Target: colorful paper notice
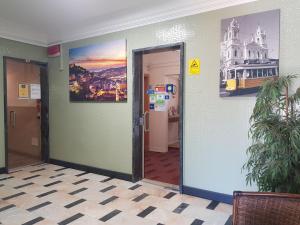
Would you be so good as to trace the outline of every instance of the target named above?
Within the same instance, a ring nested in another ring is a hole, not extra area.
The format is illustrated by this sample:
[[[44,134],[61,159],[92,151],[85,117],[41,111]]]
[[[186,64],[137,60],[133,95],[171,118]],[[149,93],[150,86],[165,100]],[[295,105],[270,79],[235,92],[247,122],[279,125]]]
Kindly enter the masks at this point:
[[[147,94],[150,95],[155,93],[156,92],[152,89],[148,89],[150,90],[147,90]]]
[[[169,93],[173,93],[174,89],[174,85],[172,84],[167,84],[166,87],[166,92]]]
[[[189,75],[200,75],[200,59],[198,58],[192,58],[194,59],[190,59],[189,62]]]
[[[167,110],[167,106],[165,98],[165,94],[157,94],[156,97],[155,111],[165,111]]]
[[[154,103],[150,103],[149,105],[149,109],[152,110],[156,109],[155,108],[155,104]]]
[[[160,85],[155,87],[155,92],[159,92],[159,93],[163,92],[167,92],[166,91],[165,85]]]
[[[149,102],[151,103],[155,103],[156,101],[156,95],[154,94],[150,95],[149,96]]]

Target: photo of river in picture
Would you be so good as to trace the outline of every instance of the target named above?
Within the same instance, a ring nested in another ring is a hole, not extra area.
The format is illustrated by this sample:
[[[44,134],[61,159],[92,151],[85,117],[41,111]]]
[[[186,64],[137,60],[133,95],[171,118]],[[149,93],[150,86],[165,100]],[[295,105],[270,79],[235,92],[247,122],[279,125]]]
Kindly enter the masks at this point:
[[[126,40],[117,40],[101,44],[69,49],[69,82],[70,102],[127,102],[127,69],[126,46]]]

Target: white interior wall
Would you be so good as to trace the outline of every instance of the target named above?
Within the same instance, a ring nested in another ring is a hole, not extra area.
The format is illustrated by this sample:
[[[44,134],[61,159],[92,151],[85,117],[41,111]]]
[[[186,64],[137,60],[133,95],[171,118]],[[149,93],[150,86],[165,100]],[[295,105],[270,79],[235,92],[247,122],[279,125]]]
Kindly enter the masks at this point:
[[[170,51],[166,52],[147,54],[143,56],[144,68],[144,73],[149,74],[149,85],[153,85],[166,84],[174,81],[174,77],[169,75],[176,75],[180,73],[180,51]],[[178,135],[178,128],[174,129],[177,126],[174,124],[171,125],[171,133],[169,129],[168,116],[168,110],[162,112],[158,112],[153,110],[149,110],[149,126],[150,130],[149,139],[149,150],[159,152],[167,152],[169,143],[176,139],[176,135]],[[170,104],[174,105],[176,101],[174,98]],[[174,140],[170,140],[171,137]]]

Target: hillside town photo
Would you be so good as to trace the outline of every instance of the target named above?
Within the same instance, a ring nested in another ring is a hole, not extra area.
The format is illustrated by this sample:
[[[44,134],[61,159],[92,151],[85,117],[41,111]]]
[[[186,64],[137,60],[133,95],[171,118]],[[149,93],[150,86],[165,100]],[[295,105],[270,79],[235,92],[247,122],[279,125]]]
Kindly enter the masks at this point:
[[[118,40],[102,44],[70,49],[69,52],[69,83],[70,101],[79,102],[85,101],[104,102],[122,102],[127,101],[127,74],[126,51],[126,40]]]
[[[220,97],[238,96],[240,95],[247,96],[255,96],[259,88],[265,80],[279,76],[279,38],[280,26],[279,28],[280,13],[279,9],[270,11],[232,18],[222,20],[221,25],[221,32],[220,77]]]

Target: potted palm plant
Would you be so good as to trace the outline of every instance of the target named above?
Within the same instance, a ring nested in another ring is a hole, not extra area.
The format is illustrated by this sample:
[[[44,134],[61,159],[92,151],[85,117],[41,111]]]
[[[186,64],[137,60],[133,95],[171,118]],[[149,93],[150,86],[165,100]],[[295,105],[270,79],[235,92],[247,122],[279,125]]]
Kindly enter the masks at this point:
[[[260,191],[286,192],[291,193],[300,193],[300,107],[298,107],[300,102],[300,87],[295,92],[291,93],[292,80],[296,78],[295,74],[288,76],[281,76],[276,79],[270,79],[264,83],[257,96],[256,103],[250,119],[251,126],[249,131],[249,135],[252,140],[252,145],[246,150],[249,157],[248,161],[244,164],[243,169],[247,170],[246,180],[247,184],[256,183]]]

